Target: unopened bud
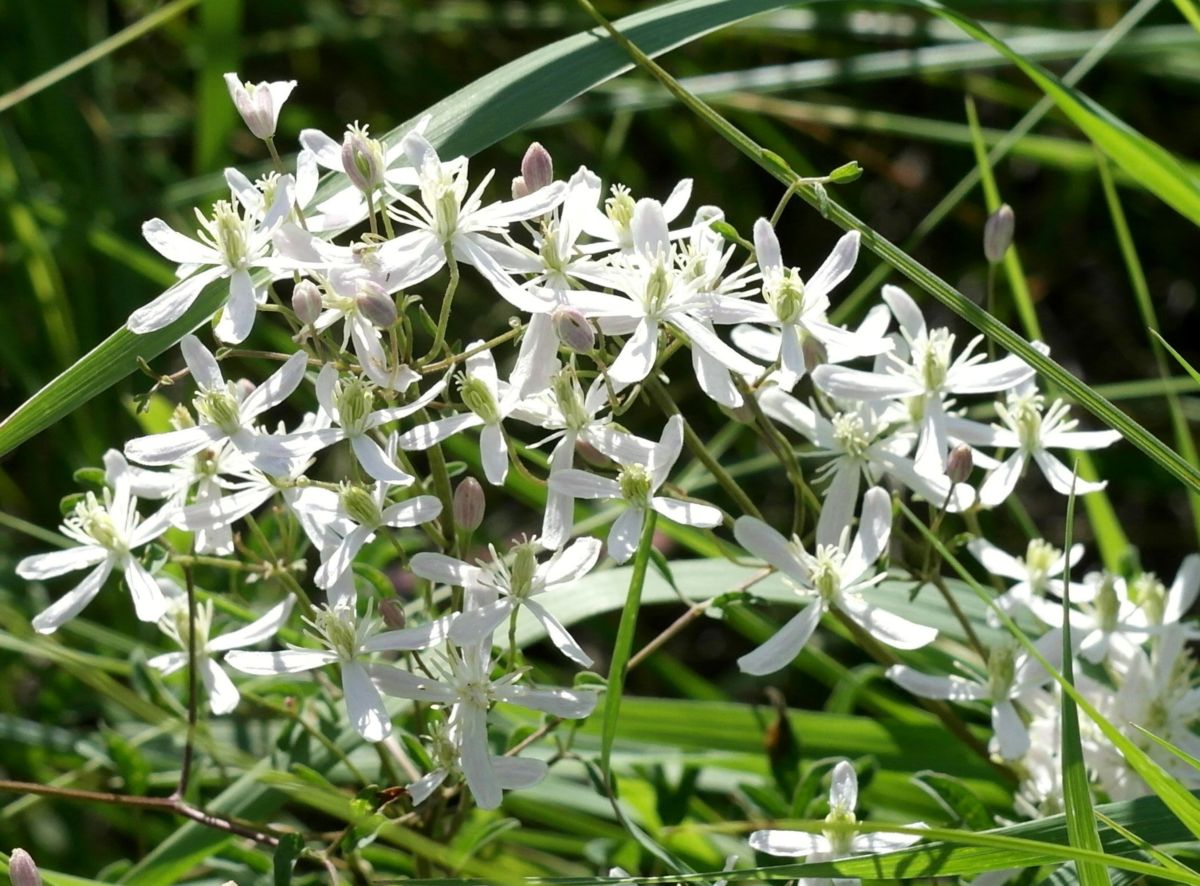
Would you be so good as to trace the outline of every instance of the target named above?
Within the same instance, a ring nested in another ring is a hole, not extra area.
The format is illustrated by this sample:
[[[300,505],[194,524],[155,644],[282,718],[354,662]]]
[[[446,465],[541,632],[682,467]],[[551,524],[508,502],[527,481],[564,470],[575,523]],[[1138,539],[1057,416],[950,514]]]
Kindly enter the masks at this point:
[[[863,170],[857,161],[851,161],[835,169],[828,176],[830,182],[837,184],[849,183],[854,181],[861,177]]]
[[[405,628],[406,622],[406,616],[403,607],[398,600],[389,598],[382,601],[379,608],[380,614],[386,626],[393,630],[400,630]]]
[[[365,193],[373,191],[383,183],[384,157],[381,143],[377,140],[369,137],[367,127],[355,124],[347,129],[344,138],[341,154],[343,169],[354,185]]]
[[[359,284],[356,296],[356,305],[359,313],[376,327],[387,329],[397,322],[398,314],[394,299],[386,293],[382,286],[372,281],[364,281]]]
[[[591,352],[595,349],[596,336],[592,325],[580,311],[571,307],[560,307],[554,311],[553,316],[554,327],[560,342],[574,352],[586,354]]]
[[[195,427],[195,422],[191,413],[185,404],[178,404],[173,411],[170,421],[173,428],[177,430],[182,430]]]
[[[300,322],[308,327],[314,324],[320,315],[323,305],[323,301],[319,287],[310,280],[302,280],[294,286],[291,301],[292,308]]]
[[[235,73],[226,73],[224,78],[231,97],[238,112],[254,136],[264,140],[272,138],[275,134],[280,108],[296,85],[296,81],[262,82],[258,83],[242,82]]]
[[[1011,245],[1013,240],[1015,221],[1014,212],[1008,204],[1002,204],[987,220],[984,231],[984,253],[989,263],[995,264],[1000,262]]]
[[[482,523],[485,511],[485,494],[481,485],[474,477],[467,477],[458,484],[455,490],[453,500],[453,514],[457,525],[468,532],[473,532],[479,528]]]
[[[553,165],[551,155],[539,142],[532,142],[526,152],[521,163],[521,176],[529,193],[533,193],[551,184],[553,180]]]
[[[514,200],[527,196],[530,192],[527,184],[522,176],[513,177],[511,188],[511,193]]]
[[[41,886],[42,882],[38,868],[32,858],[24,849],[17,848],[12,850],[9,860],[9,876],[13,886]]]
[[[973,459],[972,450],[967,445],[958,445],[949,454],[946,466],[946,474],[953,483],[965,483],[973,468]]]
[[[822,341],[808,334],[802,342],[802,352],[806,369],[810,372],[817,367],[828,362],[828,350]]]
[[[246,378],[240,378],[235,383],[236,397],[239,403],[244,401],[249,395],[253,393],[256,388],[255,383]]]

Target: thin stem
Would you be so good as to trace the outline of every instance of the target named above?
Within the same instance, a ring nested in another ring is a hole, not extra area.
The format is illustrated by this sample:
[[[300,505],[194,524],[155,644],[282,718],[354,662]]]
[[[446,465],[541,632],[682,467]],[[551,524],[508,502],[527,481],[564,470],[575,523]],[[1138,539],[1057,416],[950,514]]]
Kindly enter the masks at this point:
[[[425,374],[449,368],[475,355],[492,349],[499,345],[516,337],[522,332],[526,326],[522,325],[489,340],[474,348],[467,349],[461,353],[449,356],[437,362],[426,365],[419,370]]]
[[[186,566],[184,572],[188,611],[188,683],[187,728],[179,781],[172,797],[178,799],[185,798],[189,783],[194,751],[194,743],[198,712],[198,683],[196,637],[196,598],[193,572],[191,566]]]
[[[459,269],[451,247],[447,243],[445,251],[450,273],[450,277],[440,310],[436,329],[434,342],[429,352],[430,356],[435,356],[442,350],[448,325],[452,303],[459,281]]]

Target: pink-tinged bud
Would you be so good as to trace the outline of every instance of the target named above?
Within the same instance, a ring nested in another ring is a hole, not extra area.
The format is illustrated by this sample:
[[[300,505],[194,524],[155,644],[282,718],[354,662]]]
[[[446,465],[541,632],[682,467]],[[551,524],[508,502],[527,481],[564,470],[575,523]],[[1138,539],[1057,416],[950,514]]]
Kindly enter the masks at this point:
[[[398,312],[393,298],[387,294],[383,287],[372,281],[364,281],[359,284],[356,296],[356,303],[359,313],[375,326],[386,329],[395,324],[398,318]]]
[[[966,482],[973,468],[973,457],[971,449],[967,446],[960,444],[951,451],[948,458],[946,468],[946,474],[953,483],[961,483]]]
[[[344,138],[341,155],[343,168],[353,184],[365,193],[375,191],[383,182],[385,160],[381,143],[377,140],[369,137],[367,127],[355,124],[347,129]]]
[[[314,324],[320,315],[323,305],[323,301],[319,287],[310,280],[302,280],[294,286],[291,301],[292,308],[300,322],[308,327]]]
[[[9,876],[13,886],[41,886],[42,882],[38,868],[32,858],[24,849],[17,848],[12,850],[9,861]]]
[[[533,142],[526,151],[521,164],[521,175],[530,194],[547,186],[553,182],[553,164],[551,156],[547,150],[538,142]]]
[[[479,528],[482,523],[485,511],[485,493],[480,483],[474,477],[466,477],[458,485],[455,490],[453,500],[453,513],[456,524],[463,529],[469,532],[473,532]]]
[[[1015,223],[1014,213],[1010,206],[1003,204],[993,213],[989,217],[986,223],[984,233],[984,253],[989,263],[996,264],[1002,261],[1005,254],[1013,242]]]
[[[397,599],[389,598],[382,601],[379,608],[380,614],[385,624],[389,629],[396,630],[404,629],[406,624],[406,616],[403,607]]]
[[[242,83],[235,73],[226,73],[224,78],[231,97],[238,112],[253,135],[260,139],[266,140],[274,137],[281,107],[296,85],[296,81],[287,81],[251,83]]]
[[[246,378],[240,378],[235,382],[236,396],[239,402],[243,401],[253,393],[257,387],[255,383]]]
[[[811,336],[805,336],[802,346],[802,351],[806,369],[810,372],[817,367],[828,362],[828,352],[826,346],[819,340]]]
[[[518,176],[512,179],[511,193],[514,200],[527,196],[530,192],[525,180],[522,176]]]
[[[570,307],[560,307],[554,311],[552,319],[557,336],[560,342],[574,352],[585,354],[591,353],[595,349],[596,337],[595,332],[591,324],[578,309]]]

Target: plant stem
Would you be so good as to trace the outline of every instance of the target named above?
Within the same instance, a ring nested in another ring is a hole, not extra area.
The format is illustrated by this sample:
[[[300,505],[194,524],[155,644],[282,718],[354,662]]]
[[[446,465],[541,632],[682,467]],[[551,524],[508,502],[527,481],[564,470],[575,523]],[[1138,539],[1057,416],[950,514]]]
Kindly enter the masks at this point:
[[[191,566],[184,566],[184,572],[188,611],[188,685],[187,728],[179,781],[172,798],[181,800],[185,797],[189,783],[194,751],[194,743],[198,712],[198,683],[196,639],[196,598],[193,572]]]
[[[450,274],[450,278],[443,299],[436,329],[434,342],[429,351],[430,357],[435,357],[442,351],[454,296],[459,282],[459,270],[457,262],[449,245],[446,245],[445,251]]]

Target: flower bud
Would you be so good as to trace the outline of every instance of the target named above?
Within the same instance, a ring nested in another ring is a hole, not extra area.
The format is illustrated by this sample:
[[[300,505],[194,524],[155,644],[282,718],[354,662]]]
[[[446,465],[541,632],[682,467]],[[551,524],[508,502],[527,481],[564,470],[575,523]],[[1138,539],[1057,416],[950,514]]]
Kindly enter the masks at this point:
[[[552,319],[556,333],[560,342],[572,351],[585,354],[590,353],[594,350],[596,339],[595,332],[591,324],[578,309],[570,307],[560,307],[554,311]]]
[[[377,140],[369,137],[367,127],[355,124],[347,129],[344,138],[341,154],[343,168],[353,184],[365,193],[373,191],[382,184],[385,162],[381,143]]]
[[[984,231],[984,253],[989,263],[996,264],[1000,262],[1011,245],[1013,240],[1015,221],[1013,210],[1006,204],[1002,204],[987,220]]]
[[[13,886],[41,886],[42,882],[38,868],[32,858],[24,849],[17,848],[12,850],[9,860],[9,876]]]
[[[828,177],[830,182],[838,184],[850,183],[860,178],[863,172],[862,168],[857,161],[850,161],[833,170]]]
[[[296,85],[296,81],[287,81],[251,83],[240,81],[236,73],[226,73],[224,78],[231,97],[238,112],[253,135],[260,139],[266,140],[274,137],[280,108]]]
[[[257,386],[254,382],[246,378],[240,378],[235,383],[235,395],[238,402],[240,403],[253,393]]]
[[[527,196],[530,192],[527,184],[522,176],[513,177],[511,188],[511,193],[514,200]]]
[[[529,193],[533,193],[551,184],[553,180],[553,165],[551,155],[539,142],[532,142],[526,152],[521,163],[521,176]]]
[[[323,301],[319,287],[310,280],[302,280],[294,286],[290,305],[302,324],[309,326],[315,323],[319,316],[323,306]]]
[[[456,487],[453,498],[453,515],[457,525],[468,532],[473,532],[479,528],[482,523],[485,511],[485,494],[481,485],[474,477],[466,477]]]
[[[965,483],[973,468],[973,457],[971,449],[967,446],[959,444],[949,454],[946,466],[946,473],[952,483]]]
[[[828,362],[828,352],[824,343],[809,334],[802,342],[802,351],[806,369],[810,372],[817,367]]]
[[[394,301],[379,284],[369,281],[363,281],[359,284],[356,296],[356,305],[359,313],[375,326],[384,329],[389,328],[397,322],[398,312]]]
[[[405,628],[406,622],[406,617],[403,607],[398,600],[391,598],[387,598],[380,603],[379,612],[386,626],[393,630],[400,630]]]
[[[581,439],[577,439],[575,448],[576,452],[589,466],[600,469],[608,469],[613,467],[614,463],[612,459],[602,453],[591,444]]]

